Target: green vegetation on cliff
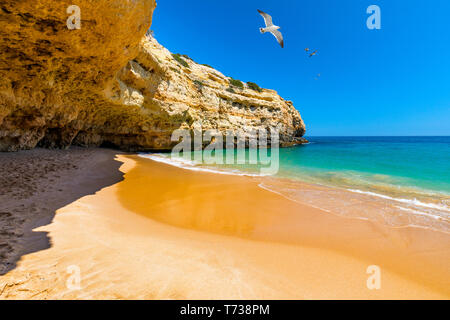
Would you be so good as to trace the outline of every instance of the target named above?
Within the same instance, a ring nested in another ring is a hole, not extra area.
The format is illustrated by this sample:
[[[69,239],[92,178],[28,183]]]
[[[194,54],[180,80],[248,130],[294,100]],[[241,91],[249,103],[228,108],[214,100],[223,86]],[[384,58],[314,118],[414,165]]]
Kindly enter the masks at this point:
[[[251,82],[247,82],[248,87],[253,90],[258,92],[262,92],[263,90],[255,83]]]
[[[183,59],[181,55],[177,53],[178,54],[172,54],[172,56],[178,63],[187,68],[190,68],[189,64]]]
[[[231,85],[242,89],[244,87],[243,83],[239,80],[231,78],[230,79],[229,81]]]

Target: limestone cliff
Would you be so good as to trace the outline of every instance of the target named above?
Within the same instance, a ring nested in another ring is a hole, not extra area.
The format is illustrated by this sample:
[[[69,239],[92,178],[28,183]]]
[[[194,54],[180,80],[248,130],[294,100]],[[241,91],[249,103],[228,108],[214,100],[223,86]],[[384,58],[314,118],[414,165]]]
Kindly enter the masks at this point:
[[[180,128],[190,129],[200,120],[204,129],[247,131],[256,128],[267,128],[279,126],[281,144],[286,145],[301,143],[305,128],[300,115],[291,102],[283,100],[275,91],[253,87],[235,82],[210,67],[198,64],[188,58],[172,54],[150,37],[144,36],[151,24],[152,15],[156,4],[154,0],[78,0],[77,4],[81,10],[81,30],[69,30],[65,24],[68,17],[66,10],[72,1],[50,0],[3,0],[0,5],[0,151],[11,151],[39,146],[61,148],[74,144],[86,146],[110,145],[130,150],[169,150],[173,144],[170,140],[173,130]]]

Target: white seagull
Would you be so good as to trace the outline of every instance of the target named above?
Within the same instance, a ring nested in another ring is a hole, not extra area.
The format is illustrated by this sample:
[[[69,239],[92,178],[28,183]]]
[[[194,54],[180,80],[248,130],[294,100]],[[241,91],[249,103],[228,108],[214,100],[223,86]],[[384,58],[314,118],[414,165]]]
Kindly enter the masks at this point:
[[[260,28],[260,32],[264,34],[264,33],[269,32],[273,34],[282,48],[284,47],[284,42],[283,37],[280,31],[277,30],[281,28],[279,26],[273,25],[272,21],[272,17],[266,13],[262,12],[264,11],[257,10],[262,16],[264,19],[266,27],[264,28]]]

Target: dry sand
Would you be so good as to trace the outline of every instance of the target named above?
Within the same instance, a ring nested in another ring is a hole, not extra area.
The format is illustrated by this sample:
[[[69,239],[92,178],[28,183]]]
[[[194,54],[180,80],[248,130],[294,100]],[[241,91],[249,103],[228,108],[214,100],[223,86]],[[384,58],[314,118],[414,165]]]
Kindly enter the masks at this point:
[[[449,235],[420,228],[390,228],[374,222],[340,217],[309,206],[293,202],[259,187],[259,178],[229,176],[189,171],[129,155],[118,155],[118,160],[124,163],[120,169],[125,175],[125,179],[92,195],[85,196],[58,209],[52,223],[38,228],[34,232],[47,232],[52,244],[48,247],[22,256],[16,267],[0,278],[0,299],[90,299],[114,298],[133,299],[325,299],[366,298],[370,299],[423,298],[448,299],[450,295],[450,260]],[[381,290],[369,290],[366,285],[367,277],[366,270],[369,265],[378,265],[381,269]],[[66,287],[73,278],[68,270],[80,270],[80,290]],[[103,162],[102,168],[114,174],[114,162]],[[96,150],[100,155],[105,150]]]
[[[86,195],[94,193],[102,188],[123,180],[123,175],[119,170],[120,162],[114,160],[115,156],[121,152],[107,149],[90,149],[73,147],[69,150],[52,150],[36,148],[32,150],[0,154],[0,276],[14,268],[18,259],[25,254],[45,249],[50,247],[50,240],[46,232],[31,231],[35,228],[51,223],[57,209],[65,206]]]

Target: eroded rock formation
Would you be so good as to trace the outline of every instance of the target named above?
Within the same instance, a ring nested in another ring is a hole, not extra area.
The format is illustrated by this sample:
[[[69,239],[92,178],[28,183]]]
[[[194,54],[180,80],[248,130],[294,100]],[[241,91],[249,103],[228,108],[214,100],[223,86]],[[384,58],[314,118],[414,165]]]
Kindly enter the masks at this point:
[[[63,148],[73,144],[88,146],[111,145],[130,150],[169,150],[174,143],[170,138],[173,131],[179,128],[192,129],[194,124],[201,121],[203,129],[246,131],[257,128],[280,127],[280,139],[283,145],[301,143],[305,128],[300,115],[291,102],[283,100],[275,91],[264,89],[260,92],[245,85],[241,88],[230,85],[230,79],[208,66],[200,65],[185,57],[174,56],[152,38],[144,35],[151,24],[152,15],[156,4],[154,0],[78,0],[77,4],[81,10],[81,30],[69,30],[66,25],[67,15],[66,10],[72,1],[52,0],[3,0],[0,5],[0,151],[11,151],[33,148],[38,145],[53,148]]]

